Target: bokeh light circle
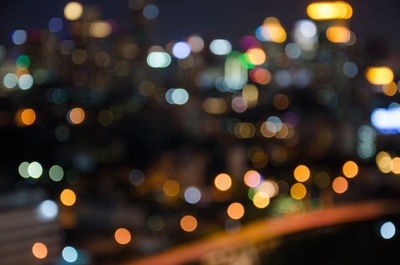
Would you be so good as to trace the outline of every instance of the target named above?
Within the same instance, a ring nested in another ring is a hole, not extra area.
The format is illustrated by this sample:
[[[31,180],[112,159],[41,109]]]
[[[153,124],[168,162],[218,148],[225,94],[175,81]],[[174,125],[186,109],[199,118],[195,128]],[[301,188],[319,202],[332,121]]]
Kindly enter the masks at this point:
[[[63,259],[67,262],[72,263],[76,261],[77,261],[78,257],[78,253],[76,249],[74,247],[70,246],[66,246],[62,251],[62,255]]]
[[[38,259],[44,259],[46,258],[48,254],[48,250],[46,245],[40,242],[36,242],[32,247],[32,254]]]
[[[78,2],[69,2],[64,8],[64,15],[66,19],[71,20],[75,20],[79,19],[82,15],[83,11],[83,5]]]
[[[186,42],[182,41],[175,43],[172,49],[172,53],[176,58],[180,59],[184,59],[188,57],[190,55],[191,51],[190,45]]]
[[[60,201],[61,201],[63,205],[67,206],[71,206],[75,204],[76,200],[76,196],[75,192],[70,189],[65,189],[61,192],[60,197]]]
[[[129,230],[125,228],[119,228],[115,231],[114,235],[115,241],[119,244],[124,245],[128,244],[131,240],[131,234]]]
[[[392,222],[388,221],[383,224],[382,225],[380,228],[380,232],[381,236],[385,239],[389,239],[393,238],[396,232],[396,228],[394,224]]]
[[[228,190],[231,186],[232,185],[232,181],[231,177],[228,174],[222,173],[220,174],[219,174],[215,177],[214,182],[215,187],[219,190],[224,191]]]
[[[189,215],[185,215],[187,216],[182,217],[180,221],[180,225],[183,231],[184,230],[186,232],[192,232],[196,229],[198,224],[197,219],[193,216]]]
[[[242,204],[238,202],[234,202],[229,205],[227,209],[227,213],[230,218],[236,220],[241,219],[243,216],[245,211],[243,206]]]

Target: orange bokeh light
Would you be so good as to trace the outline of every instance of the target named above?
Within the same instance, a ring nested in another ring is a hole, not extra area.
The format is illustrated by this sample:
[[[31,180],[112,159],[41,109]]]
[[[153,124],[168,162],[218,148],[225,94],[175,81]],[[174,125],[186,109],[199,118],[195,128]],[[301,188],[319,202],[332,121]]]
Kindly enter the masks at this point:
[[[40,242],[36,242],[32,247],[32,252],[35,257],[39,259],[43,259],[47,257],[48,251],[47,246],[44,244]]]
[[[67,117],[68,122],[75,125],[80,124],[84,121],[85,117],[85,111],[81,108],[73,108],[68,112]]]
[[[16,113],[15,117],[15,121],[18,126],[28,126],[33,124],[36,120],[36,114],[34,110],[30,108],[26,108],[28,109],[21,109]]]
[[[342,170],[344,175],[348,178],[353,178],[358,174],[359,168],[358,170],[358,166],[355,162],[351,161],[347,161],[343,166]]]
[[[303,182],[307,181],[310,177],[310,171],[308,167],[304,165],[300,165],[296,167],[294,171],[294,177],[297,181],[302,182]]]
[[[76,200],[76,196],[75,192],[69,189],[65,189],[61,192],[60,197],[60,199],[63,205],[67,206],[71,206],[75,204]]]
[[[343,177],[339,176],[340,177],[335,178],[333,182],[332,183],[332,187],[335,193],[341,194],[345,192],[348,188],[348,184],[347,180]]]
[[[187,232],[191,232],[194,231],[197,227],[197,223],[198,223],[196,218],[190,215],[187,215],[183,217],[182,218],[180,221],[180,225],[183,230]]]
[[[227,174],[223,173],[217,175],[214,181],[215,186],[218,190],[225,191],[229,189],[231,187],[232,183],[231,177]]]
[[[251,64],[255,65],[259,65],[263,64],[266,60],[266,55],[264,51],[260,48],[252,48],[248,50],[247,49],[248,60],[249,60]]]
[[[119,228],[115,231],[114,235],[115,241],[119,244],[123,245],[128,244],[131,240],[131,234],[129,230],[125,228]]]
[[[377,85],[385,85],[389,84],[393,81],[394,75],[392,70],[388,67],[369,67],[366,71],[366,77],[368,81],[372,84]]]
[[[242,204],[237,202],[233,203],[228,206],[227,213],[229,217],[235,220],[237,220],[243,217],[244,213],[244,208]]]
[[[351,37],[351,33],[349,29],[345,27],[341,26],[331,26],[333,27],[329,27],[326,32],[326,36],[329,41],[335,43],[344,43],[349,42]]]
[[[394,157],[391,161],[391,171],[395,174],[400,174],[400,157]]]
[[[336,1],[334,2],[319,2],[311,3],[307,8],[307,13],[310,18],[317,20],[342,19],[349,19],[351,18],[353,14],[353,10],[351,6],[347,3],[343,1]]]

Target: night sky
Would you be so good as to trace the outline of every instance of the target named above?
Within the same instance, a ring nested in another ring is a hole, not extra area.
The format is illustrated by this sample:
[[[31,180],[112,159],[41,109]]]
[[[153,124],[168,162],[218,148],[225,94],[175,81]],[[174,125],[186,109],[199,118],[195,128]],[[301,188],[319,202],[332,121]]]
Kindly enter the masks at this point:
[[[155,1],[160,10],[160,14],[154,25],[154,44],[164,45],[170,40],[179,40],[192,33],[197,33],[214,37],[227,38],[235,43],[241,36],[252,33],[255,28],[262,23],[263,19],[268,16],[275,16],[279,18],[286,29],[290,29],[295,21],[306,17],[306,5],[312,1],[306,0],[248,0],[244,1],[214,0],[191,1],[185,0],[169,0],[165,1]],[[353,6],[354,14],[351,20],[351,29],[360,37],[367,40],[379,40],[389,47],[391,51],[400,52],[400,35],[398,29],[400,22],[399,12],[400,8],[400,0],[353,0],[348,2]],[[0,15],[2,22],[0,27],[1,43],[7,41],[7,36],[12,30],[20,28],[24,29],[42,27],[46,27],[49,19],[55,16],[62,17],[64,5],[70,1],[64,0],[60,1],[48,0],[31,1],[23,0],[3,0]],[[104,19],[114,19],[118,21],[122,29],[127,28],[129,8],[128,10],[127,0],[82,0],[82,4],[95,5],[101,7]]]

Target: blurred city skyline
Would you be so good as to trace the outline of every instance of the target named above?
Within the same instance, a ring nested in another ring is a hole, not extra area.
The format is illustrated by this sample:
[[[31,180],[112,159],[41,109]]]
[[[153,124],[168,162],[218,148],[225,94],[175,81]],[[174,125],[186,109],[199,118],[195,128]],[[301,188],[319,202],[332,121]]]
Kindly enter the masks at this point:
[[[152,25],[153,35],[152,44],[159,44],[164,45],[171,40],[180,40],[193,33],[214,37],[230,39],[236,47],[241,36],[254,34],[254,30],[266,17],[274,16],[281,20],[283,26],[289,30],[293,27],[294,22],[300,19],[307,18],[305,7],[312,1],[308,0],[295,1],[291,0],[269,1],[254,0],[242,1],[230,1],[224,0],[216,1],[208,0],[192,2],[180,0],[171,0],[167,1],[153,1],[158,7],[160,11],[156,22]],[[380,46],[388,48],[388,52],[400,52],[400,36],[395,28],[400,24],[400,18],[397,14],[400,6],[400,2],[392,0],[379,1],[369,0],[352,0],[348,3],[353,6],[355,11],[350,26],[353,31],[357,32],[357,36],[367,41],[376,43]],[[13,30],[29,28],[45,28],[52,17],[63,17],[63,8],[68,0],[58,1],[43,0],[39,2],[19,0],[5,0],[0,15],[3,20],[8,22],[0,27],[0,41],[5,42]],[[117,20],[120,30],[129,29],[129,15],[128,0],[113,1],[101,0],[86,0],[81,2],[86,5],[96,5],[101,10],[103,19]]]

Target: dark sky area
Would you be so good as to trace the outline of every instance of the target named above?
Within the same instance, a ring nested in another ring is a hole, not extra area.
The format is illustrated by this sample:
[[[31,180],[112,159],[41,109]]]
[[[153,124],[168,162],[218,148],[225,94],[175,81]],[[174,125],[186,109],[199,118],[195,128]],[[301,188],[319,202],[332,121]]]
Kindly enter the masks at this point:
[[[192,33],[210,34],[214,37],[226,38],[235,42],[243,35],[251,34],[256,27],[261,24],[264,18],[268,16],[275,16],[279,18],[286,29],[290,29],[295,21],[306,17],[306,6],[313,1],[307,0],[205,0],[200,1],[186,0],[159,0],[155,2],[160,10],[160,14],[154,25],[154,44],[163,44],[173,39],[181,39]],[[351,29],[360,37],[367,39],[376,39],[382,41],[393,51],[400,52],[400,36],[398,28],[400,24],[400,0],[350,0],[349,3],[353,6],[354,14],[351,20]],[[64,5],[70,1],[64,0],[2,0],[0,32],[0,40],[5,41],[10,31],[21,28],[25,29],[29,28],[46,27],[49,19],[55,16],[62,17]],[[104,19],[116,19],[120,24],[121,28],[127,28],[129,10],[128,5],[128,0],[81,0],[82,4],[97,5],[102,9]]]

